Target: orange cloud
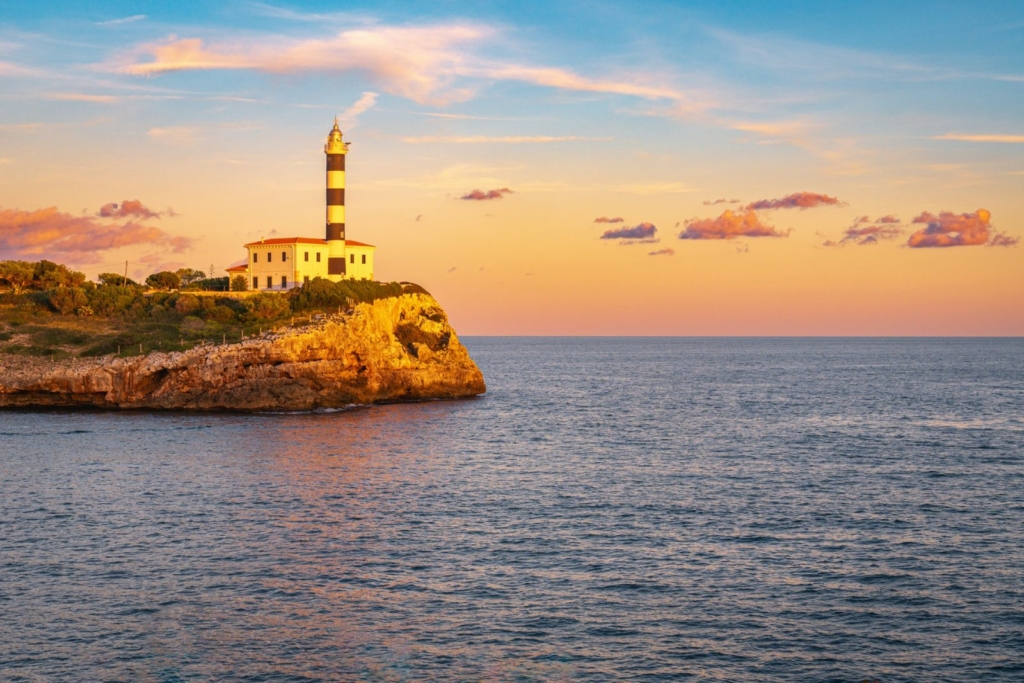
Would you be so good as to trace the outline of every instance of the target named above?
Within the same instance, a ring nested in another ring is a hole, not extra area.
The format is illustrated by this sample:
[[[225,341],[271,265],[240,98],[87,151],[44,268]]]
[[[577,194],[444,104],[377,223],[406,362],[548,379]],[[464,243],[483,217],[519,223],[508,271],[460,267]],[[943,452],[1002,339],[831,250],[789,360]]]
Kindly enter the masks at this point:
[[[806,192],[797,192],[782,198],[758,200],[747,205],[745,210],[758,210],[771,209],[794,208],[806,209],[824,205],[835,205],[840,206],[845,204],[836,198],[822,194]]]
[[[653,223],[645,222],[635,226],[608,230],[601,235],[600,239],[609,239],[652,240],[657,232],[657,228]]]
[[[968,246],[978,246],[988,243],[992,246],[1014,246],[1018,239],[992,232],[990,223],[991,213],[985,209],[979,209],[975,212],[959,214],[942,211],[937,216],[928,212],[923,212],[913,219],[913,223],[926,225],[912,234],[908,240],[908,246],[914,248]]]
[[[602,217],[595,218],[593,222],[596,223],[608,223],[612,224],[625,222],[622,217],[612,217],[600,216]]]
[[[188,237],[172,237],[160,229],[131,221],[112,224],[102,223],[90,216],[75,216],[58,211],[55,206],[31,211],[14,209],[0,210],[0,254],[9,257],[53,257],[80,262],[95,257],[97,252],[143,244],[157,244],[169,247],[178,254],[191,248],[193,243]]]
[[[120,218],[135,217],[144,219],[155,218],[159,218],[163,213],[153,211],[145,206],[138,200],[125,200],[119,205],[116,203],[109,203],[101,207],[98,213],[99,217],[112,218]]]
[[[685,224],[685,229],[678,234],[679,239],[733,239],[739,237],[784,237],[788,235],[761,221],[760,217],[753,210],[748,210],[744,213],[736,213],[727,209],[716,219],[697,219],[689,221]]]
[[[853,224],[844,231],[842,239],[838,243],[830,240],[825,242],[824,246],[841,246],[852,243],[860,245],[868,245],[875,244],[880,240],[888,240],[893,239],[903,234],[903,228],[900,224],[900,220],[894,216],[888,215],[878,218],[873,223],[868,216],[861,216],[856,219]]]
[[[476,189],[460,197],[461,200],[474,200],[479,201],[499,199],[503,198],[504,194],[513,193],[512,189],[506,188],[493,189],[486,192],[478,189]]]
[[[648,253],[649,256],[657,256],[662,255],[673,256],[675,253],[674,249],[670,248],[665,248],[654,251]]]

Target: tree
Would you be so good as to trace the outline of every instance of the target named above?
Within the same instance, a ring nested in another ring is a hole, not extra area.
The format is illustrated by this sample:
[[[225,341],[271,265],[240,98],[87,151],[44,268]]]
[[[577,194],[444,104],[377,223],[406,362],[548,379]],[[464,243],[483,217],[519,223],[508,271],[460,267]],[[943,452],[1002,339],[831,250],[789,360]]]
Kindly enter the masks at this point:
[[[169,271],[163,271],[149,275],[146,280],[146,285],[153,288],[162,290],[177,289],[181,286],[181,278],[177,273]]]
[[[46,260],[41,260],[35,264],[33,276],[33,287],[42,290],[46,290],[57,287],[80,287],[87,277],[83,273],[71,270],[67,266]]]
[[[4,261],[0,261],[0,280],[6,281],[10,286],[13,292],[17,294],[32,284],[34,277],[34,264],[25,261],[17,260],[8,260]]]
[[[123,275],[114,273],[100,273],[97,279],[100,281],[101,285],[118,286],[118,287],[127,285],[135,287],[139,284],[129,278],[126,279]]]
[[[61,286],[49,291],[47,295],[49,305],[56,311],[64,315],[68,315],[85,306],[88,302],[86,295],[81,288],[73,287],[65,287]]]
[[[182,268],[174,272],[179,278],[181,287],[186,287],[207,277],[204,272],[188,268]]]
[[[248,278],[244,275],[239,274],[231,278],[230,287],[231,291],[248,291]]]
[[[275,293],[262,293],[246,299],[243,303],[248,310],[247,317],[251,320],[269,320],[278,318],[286,314],[289,310],[289,301],[285,296]]]

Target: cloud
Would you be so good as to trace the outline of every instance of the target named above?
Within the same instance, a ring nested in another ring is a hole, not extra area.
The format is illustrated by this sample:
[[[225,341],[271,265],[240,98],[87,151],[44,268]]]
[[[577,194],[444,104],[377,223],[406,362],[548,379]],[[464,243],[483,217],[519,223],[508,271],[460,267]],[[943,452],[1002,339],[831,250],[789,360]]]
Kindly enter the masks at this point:
[[[797,192],[778,199],[764,199],[753,202],[744,207],[747,211],[756,210],[794,208],[806,209],[824,205],[842,206],[846,204],[835,198],[827,195],[807,192]]]
[[[119,206],[117,203],[109,203],[101,207],[97,215],[106,218],[118,218],[135,217],[143,219],[156,218],[160,218],[163,212],[156,212],[143,205],[140,200],[129,200],[125,199]]]
[[[127,17],[105,21],[96,23],[97,26],[118,26],[137,22],[146,19],[148,15],[140,14]]]
[[[47,96],[48,99],[62,101],[76,101],[98,103],[115,103],[119,101],[119,97],[107,95],[98,95],[79,93],[53,93]]]
[[[415,27],[369,26],[347,30],[322,38],[293,38],[278,36],[230,36],[208,43],[198,38],[180,38],[172,35],[161,41],[141,44],[104,65],[107,69],[132,75],[149,76],[184,70],[253,70],[275,74],[307,72],[334,73],[362,71],[385,91],[420,103],[443,104],[469,100],[476,90],[464,82],[514,81],[563,90],[623,95],[655,100],[685,101],[687,97],[672,87],[642,82],[644,77],[636,75],[618,80],[588,78],[563,68],[498,62],[480,57],[473,50],[495,40],[499,32],[490,26],[466,22]]]
[[[593,222],[596,223],[607,223],[612,224],[625,222],[622,217],[612,217],[600,216],[602,217],[595,218]]]
[[[959,214],[944,211],[936,215],[924,211],[913,219],[913,223],[926,225],[909,236],[907,245],[912,248],[975,246],[988,244],[992,246],[1014,246],[1019,239],[1000,233],[996,233],[991,230],[991,212],[980,207],[976,212]]]
[[[644,222],[635,226],[608,230],[601,235],[600,239],[614,239],[647,240],[653,239],[657,231],[656,225],[648,222]]]
[[[665,248],[654,251],[648,253],[649,256],[660,256],[658,255],[675,256],[675,251],[671,248]]]
[[[573,141],[609,141],[614,138],[608,137],[599,138],[572,136],[413,136],[400,138],[403,142],[415,144],[438,143],[470,144],[493,143],[512,144],[535,143],[547,143]]]
[[[741,201],[738,199],[730,199],[721,198],[711,201],[702,201],[703,205],[708,206],[723,204],[729,204],[738,203]]]
[[[843,237],[837,242],[828,239],[823,246],[843,246],[847,244],[868,245],[875,244],[881,240],[891,240],[903,234],[904,230],[899,219],[891,215],[886,215],[871,221],[868,216],[859,216],[852,225],[844,230]]]
[[[930,139],[937,140],[964,141],[971,142],[1003,143],[1016,144],[1024,144],[1024,135],[1014,134],[980,134],[972,135],[964,134],[949,133],[939,136],[934,136]]]
[[[678,234],[679,239],[733,239],[739,237],[783,237],[789,234],[780,232],[772,226],[762,222],[759,216],[753,210],[748,210],[744,213],[736,213],[727,209],[716,219],[695,219],[687,222],[683,231]]]
[[[364,92],[360,98],[351,106],[343,112],[339,118],[340,122],[345,129],[350,130],[357,125],[358,116],[375,106],[378,94],[374,92]]]
[[[461,200],[474,200],[479,201],[501,199],[506,193],[514,193],[511,189],[504,187],[505,188],[494,189],[487,191],[476,189],[460,197]]]
[[[163,245],[178,254],[193,247],[193,240],[186,237],[173,237],[162,230],[130,220],[122,223],[105,223],[92,216],[75,216],[58,211],[55,206],[31,211],[12,209],[0,210],[0,253],[5,257],[51,257],[78,262],[88,261],[95,258],[98,252],[138,245]]]

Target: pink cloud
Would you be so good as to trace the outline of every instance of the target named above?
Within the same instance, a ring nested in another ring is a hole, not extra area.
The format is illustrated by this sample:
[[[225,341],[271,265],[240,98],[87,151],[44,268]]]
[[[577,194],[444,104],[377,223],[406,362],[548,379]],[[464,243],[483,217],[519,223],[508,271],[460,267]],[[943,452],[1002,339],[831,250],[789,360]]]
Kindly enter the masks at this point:
[[[1017,245],[1020,241],[1018,237],[1013,237],[1002,233],[994,234],[988,246],[1011,247]]]
[[[117,203],[109,203],[101,207],[98,213],[99,217],[112,218],[120,218],[135,217],[144,219],[155,218],[159,218],[163,213],[154,211],[145,206],[138,200],[129,200],[125,199],[119,206]]]
[[[122,223],[104,223],[91,216],[75,216],[58,211],[55,206],[31,211],[12,209],[0,210],[0,255],[18,258],[29,257],[62,259],[77,262],[88,261],[96,257],[97,252],[144,244],[157,244],[170,247],[174,252],[182,252],[192,247],[192,239],[185,237],[173,237],[158,228],[143,225],[132,220]]]
[[[645,222],[635,226],[608,230],[601,235],[600,239],[625,239],[648,240],[653,239],[657,230],[656,226],[649,222]]]
[[[648,253],[649,256],[657,256],[661,255],[674,256],[676,252],[671,248],[665,248],[654,251]]]
[[[727,209],[716,219],[697,219],[689,221],[685,224],[685,229],[678,234],[679,239],[733,239],[739,237],[783,237],[789,234],[780,232],[770,225],[763,222],[755,211],[749,210],[744,213],[736,213]]]
[[[703,205],[710,206],[722,204],[729,204],[738,203],[741,201],[738,199],[730,199],[721,198],[711,201],[703,201]]]
[[[506,188],[493,189],[486,192],[478,189],[476,189],[460,197],[461,200],[474,200],[479,201],[499,199],[503,198],[504,194],[513,193],[512,189]]]
[[[833,205],[840,206],[845,204],[836,198],[827,195],[807,192],[797,192],[778,199],[765,199],[752,202],[745,207],[746,210],[758,210],[771,209],[794,208],[806,209],[826,205]]]
[[[621,217],[612,217],[600,216],[602,217],[595,218],[593,222],[596,223],[607,223],[611,224],[624,222],[624,219]]]
[[[976,246],[988,243],[993,246],[1012,246],[1018,242],[1015,238],[992,232],[990,223],[991,213],[985,209],[979,209],[975,212],[958,214],[944,211],[936,215],[924,211],[913,219],[913,223],[926,225],[909,236],[907,246],[914,248],[968,246]]]
[[[899,219],[893,216],[889,215],[879,218],[872,222],[868,216],[859,216],[851,226],[844,230],[842,238],[837,242],[831,240],[825,241],[824,246],[843,246],[847,244],[869,245],[874,244],[881,240],[891,240],[903,234],[903,229]]]

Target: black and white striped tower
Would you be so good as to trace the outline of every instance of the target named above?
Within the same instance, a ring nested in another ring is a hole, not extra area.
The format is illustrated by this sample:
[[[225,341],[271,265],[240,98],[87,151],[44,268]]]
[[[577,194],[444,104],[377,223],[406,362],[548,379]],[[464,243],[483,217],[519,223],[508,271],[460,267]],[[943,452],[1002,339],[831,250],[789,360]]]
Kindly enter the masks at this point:
[[[345,234],[345,158],[348,148],[348,143],[344,142],[336,117],[333,128],[329,134],[325,148],[327,160],[326,173],[326,239],[328,246],[328,272],[330,281],[339,281],[344,278],[346,273]]]

